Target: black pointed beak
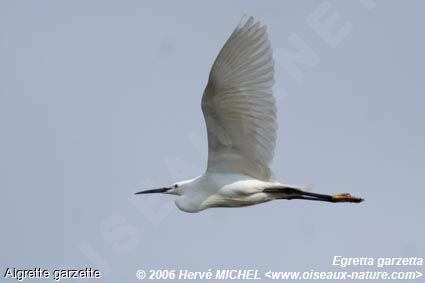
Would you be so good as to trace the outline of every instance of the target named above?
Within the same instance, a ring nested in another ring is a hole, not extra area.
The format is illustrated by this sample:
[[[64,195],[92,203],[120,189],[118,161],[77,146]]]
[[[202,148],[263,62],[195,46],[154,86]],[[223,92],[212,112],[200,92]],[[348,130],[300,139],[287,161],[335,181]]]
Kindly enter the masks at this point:
[[[167,192],[170,188],[169,188],[163,187],[165,188],[154,189],[146,190],[135,193],[136,195],[138,194],[142,194],[159,193],[163,193]]]

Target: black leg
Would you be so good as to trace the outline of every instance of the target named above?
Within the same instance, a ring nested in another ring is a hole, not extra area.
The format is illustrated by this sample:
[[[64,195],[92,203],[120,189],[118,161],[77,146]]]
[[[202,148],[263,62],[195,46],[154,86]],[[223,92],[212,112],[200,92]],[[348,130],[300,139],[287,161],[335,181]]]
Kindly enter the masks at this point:
[[[275,187],[271,188],[267,188],[262,191],[268,193],[282,194],[286,195],[281,199],[289,199],[287,200],[295,199],[312,200],[316,201],[335,202],[333,203],[340,202],[353,202],[358,203],[364,200],[361,198],[354,197],[349,194],[344,194],[330,195],[314,193],[303,191],[299,189],[295,188],[287,187]]]

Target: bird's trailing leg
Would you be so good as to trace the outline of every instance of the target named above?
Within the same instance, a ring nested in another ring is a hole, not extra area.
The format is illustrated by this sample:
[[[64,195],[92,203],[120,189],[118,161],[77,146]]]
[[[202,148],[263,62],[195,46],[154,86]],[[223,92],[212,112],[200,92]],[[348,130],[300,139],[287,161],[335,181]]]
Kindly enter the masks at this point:
[[[343,193],[331,195],[320,194],[316,193],[307,192],[296,188],[286,187],[279,187],[267,188],[263,190],[264,193],[277,194],[283,196],[278,198],[286,199],[290,200],[295,199],[311,200],[318,201],[323,201],[336,203],[337,202],[349,202],[358,203],[363,201],[363,199],[358,197],[353,196],[347,193]]]

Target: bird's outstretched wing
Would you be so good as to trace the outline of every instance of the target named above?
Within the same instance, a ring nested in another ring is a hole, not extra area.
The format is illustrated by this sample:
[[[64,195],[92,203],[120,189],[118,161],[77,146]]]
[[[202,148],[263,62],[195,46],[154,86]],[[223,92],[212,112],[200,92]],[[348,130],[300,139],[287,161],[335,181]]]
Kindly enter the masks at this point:
[[[215,61],[211,70],[208,83],[202,98],[202,108],[207,127],[209,152],[207,172],[220,172],[244,174],[265,181],[269,180],[272,174],[269,166],[274,154],[277,126],[275,101],[271,91],[274,83],[274,64],[272,56],[272,52],[265,27],[251,17],[241,21],[225,44]]]

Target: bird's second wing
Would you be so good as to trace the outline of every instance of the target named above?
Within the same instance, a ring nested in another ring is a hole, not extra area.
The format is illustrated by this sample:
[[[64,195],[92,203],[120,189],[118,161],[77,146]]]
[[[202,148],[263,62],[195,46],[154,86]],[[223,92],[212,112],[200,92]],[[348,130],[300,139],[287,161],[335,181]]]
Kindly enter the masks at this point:
[[[244,174],[265,181],[270,180],[271,172],[269,166],[274,154],[277,127],[275,102],[272,92],[272,87],[274,83],[274,66],[270,44],[265,27],[251,17],[241,21],[223,47],[213,65],[202,100],[202,108],[207,127],[209,152],[207,172],[220,172]]]

